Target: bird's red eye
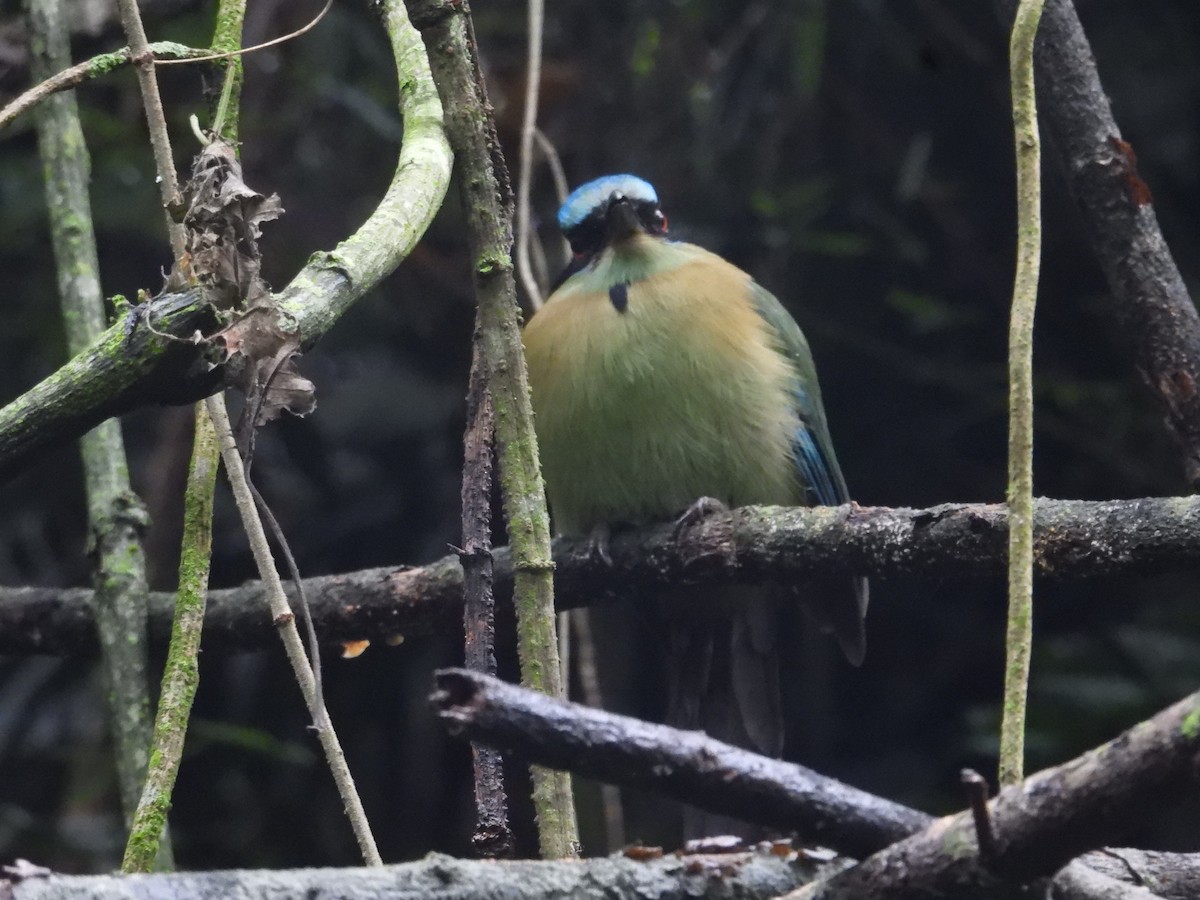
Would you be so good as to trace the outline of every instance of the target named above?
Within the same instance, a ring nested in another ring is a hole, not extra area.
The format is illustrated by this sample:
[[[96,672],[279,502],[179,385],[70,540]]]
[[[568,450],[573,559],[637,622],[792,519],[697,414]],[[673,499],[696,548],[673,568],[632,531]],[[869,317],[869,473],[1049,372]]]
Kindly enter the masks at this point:
[[[668,220],[666,216],[660,212],[658,217],[659,221],[659,229],[660,233],[666,233],[668,229]]]

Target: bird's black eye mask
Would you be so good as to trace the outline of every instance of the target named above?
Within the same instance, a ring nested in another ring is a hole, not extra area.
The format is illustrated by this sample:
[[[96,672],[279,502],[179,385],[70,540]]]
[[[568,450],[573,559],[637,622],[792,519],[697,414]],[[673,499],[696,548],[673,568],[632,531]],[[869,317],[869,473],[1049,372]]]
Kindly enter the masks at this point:
[[[607,232],[607,217],[611,200],[598,206],[589,213],[587,217],[564,233],[576,259],[583,257],[582,263],[574,271],[587,264],[593,256],[605,247]],[[636,215],[645,233],[653,235],[664,235],[667,230],[667,218],[655,202],[646,200],[634,200],[633,204]]]

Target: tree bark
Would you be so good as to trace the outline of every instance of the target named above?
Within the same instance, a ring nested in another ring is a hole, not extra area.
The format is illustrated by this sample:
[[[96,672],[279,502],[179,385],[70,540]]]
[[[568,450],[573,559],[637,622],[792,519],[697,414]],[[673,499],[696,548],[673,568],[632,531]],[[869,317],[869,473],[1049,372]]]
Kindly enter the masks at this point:
[[[617,601],[663,585],[789,581],[816,574],[1000,576],[1005,566],[1007,519],[1003,504],[946,504],[923,510],[852,506],[807,508],[751,507],[713,515],[676,540],[671,524],[620,532],[610,541],[611,567],[596,558],[586,541],[556,541],[554,557],[560,610]],[[1059,579],[1079,579],[1123,573],[1153,573],[1200,568],[1200,497],[1095,502],[1040,500],[1035,504],[1035,562],[1039,575]],[[436,633],[455,634],[462,628],[463,574],[457,555],[419,567],[388,567],[304,580],[314,619],[322,639],[331,642]],[[26,587],[0,589],[0,653],[94,654],[96,645],[89,590]],[[237,588],[212,591],[206,616],[204,642],[210,652],[231,652],[262,646],[277,640],[264,610],[262,585],[254,581]],[[151,638],[166,642],[173,595],[156,593],[150,597]],[[512,589],[512,561],[507,547],[494,550],[495,589],[503,595]]]

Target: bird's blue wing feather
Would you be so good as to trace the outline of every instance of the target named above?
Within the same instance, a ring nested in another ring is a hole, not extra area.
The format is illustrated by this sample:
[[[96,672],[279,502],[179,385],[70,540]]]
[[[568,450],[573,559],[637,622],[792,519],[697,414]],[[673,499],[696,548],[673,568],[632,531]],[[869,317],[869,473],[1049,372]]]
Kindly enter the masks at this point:
[[[811,502],[817,505],[839,505],[850,501],[849,493],[833,449],[811,353],[802,331],[775,296],[755,283],[751,283],[752,299],[756,310],[768,326],[777,343],[778,348],[792,363],[798,376],[793,391],[795,410],[800,421],[793,447],[796,463]]]

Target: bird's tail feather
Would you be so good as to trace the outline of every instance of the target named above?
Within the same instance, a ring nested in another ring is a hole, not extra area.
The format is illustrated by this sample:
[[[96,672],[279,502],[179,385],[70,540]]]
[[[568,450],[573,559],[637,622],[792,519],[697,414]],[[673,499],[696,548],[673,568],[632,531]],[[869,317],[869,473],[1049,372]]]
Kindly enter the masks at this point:
[[[703,730],[712,738],[777,758],[782,751],[783,729],[779,688],[779,666],[777,644],[779,613],[777,604],[763,589],[727,588],[713,596],[713,590],[706,590],[701,604],[692,591],[687,598],[673,596],[666,601],[668,628],[668,693],[667,724],[686,730]],[[752,840],[765,836],[761,827],[685,806],[683,831],[687,839],[721,834],[735,834]]]

